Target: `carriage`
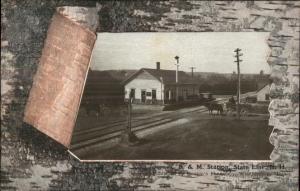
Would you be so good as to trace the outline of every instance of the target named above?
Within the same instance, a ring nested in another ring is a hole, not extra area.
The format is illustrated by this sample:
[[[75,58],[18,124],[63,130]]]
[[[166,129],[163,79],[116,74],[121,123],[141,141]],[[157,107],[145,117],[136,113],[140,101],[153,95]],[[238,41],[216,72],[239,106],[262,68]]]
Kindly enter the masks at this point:
[[[229,101],[227,102],[226,103],[226,109],[228,114],[235,113],[236,113],[237,108],[237,104]],[[251,108],[251,105],[249,104],[244,103],[240,103],[240,113],[241,115],[245,115],[250,112]]]

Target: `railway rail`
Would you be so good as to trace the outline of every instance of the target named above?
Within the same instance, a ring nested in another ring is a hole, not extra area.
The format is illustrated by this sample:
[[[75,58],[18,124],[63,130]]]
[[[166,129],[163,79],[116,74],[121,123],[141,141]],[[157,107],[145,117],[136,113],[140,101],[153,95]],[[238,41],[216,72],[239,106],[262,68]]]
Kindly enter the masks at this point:
[[[122,120],[114,122],[103,124],[105,123],[99,123],[90,129],[77,131],[73,134],[71,146],[71,150],[74,151],[81,149],[107,141],[111,139],[118,138],[121,136],[127,125],[127,120]],[[182,118],[192,113],[203,113],[208,111],[207,107],[201,106],[196,108],[187,108],[169,112],[154,114],[147,116],[141,116],[136,118],[132,120],[132,131],[135,133],[148,129],[154,128],[158,126],[170,123]],[[218,99],[217,102],[222,103],[227,99]]]

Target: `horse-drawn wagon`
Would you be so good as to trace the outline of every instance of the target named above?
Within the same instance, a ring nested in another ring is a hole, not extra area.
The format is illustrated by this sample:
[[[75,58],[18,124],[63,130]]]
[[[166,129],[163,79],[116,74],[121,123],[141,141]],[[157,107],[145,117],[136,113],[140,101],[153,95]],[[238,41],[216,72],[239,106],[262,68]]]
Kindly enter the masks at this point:
[[[236,113],[237,108],[237,104],[229,101],[227,102],[226,103],[226,109],[228,114]],[[250,112],[251,108],[251,105],[246,103],[240,103],[240,113],[241,115],[245,115]]]

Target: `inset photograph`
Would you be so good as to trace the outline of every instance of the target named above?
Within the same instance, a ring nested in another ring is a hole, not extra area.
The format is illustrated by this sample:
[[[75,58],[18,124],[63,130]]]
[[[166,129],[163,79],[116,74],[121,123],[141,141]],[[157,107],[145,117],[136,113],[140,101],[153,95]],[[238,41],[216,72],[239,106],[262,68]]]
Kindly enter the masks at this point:
[[[75,127],[72,138],[70,151],[82,160],[231,160],[268,160],[273,148],[269,141],[272,127],[268,125],[269,115],[268,109],[269,103],[270,75],[270,68],[267,61],[270,52],[267,42],[269,33],[259,32],[207,32],[201,33],[184,32],[180,33],[98,33],[96,42],[87,76]]]

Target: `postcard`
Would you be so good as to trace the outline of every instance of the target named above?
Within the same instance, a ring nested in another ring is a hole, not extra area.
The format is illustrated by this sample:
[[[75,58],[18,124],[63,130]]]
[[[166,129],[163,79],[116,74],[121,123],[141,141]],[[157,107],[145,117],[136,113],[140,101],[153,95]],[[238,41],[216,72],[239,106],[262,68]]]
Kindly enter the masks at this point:
[[[32,172],[34,178],[47,178],[50,183],[30,182],[26,187],[24,182],[10,181],[14,176],[7,178],[8,185],[26,190],[35,188],[48,189],[63,189],[55,184],[59,173],[77,177],[69,181],[67,176],[62,182],[75,182],[74,179],[83,181],[63,188],[95,190],[278,190],[298,190],[299,127],[299,3],[290,1],[237,1],[149,1],[145,2],[123,1],[101,1],[91,6],[69,3],[62,7],[51,5],[55,10],[47,27],[47,32],[40,57],[34,61],[38,64],[32,85],[26,85],[28,96],[24,111],[24,123],[14,143],[5,132],[3,144],[12,145],[17,142],[21,152],[26,151],[26,161],[30,161],[30,167],[22,166],[26,172]],[[45,140],[52,140],[63,148],[51,144],[47,157],[39,155],[33,146],[39,143],[22,134],[30,127],[45,136]],[[0,169],[9,176],[17,167],[10,163],[11,158],[6,157]],[[10,54],[3,54],[4,64],[15,62]],[[62,149],[67,155],[60,158],[52,152]],[[42,166],[49,159],[55,161],[56,166]],[[7,112],[17,116],[8,105],[4,107]],[[5,87],[5,101],[8,96],[6,89],[7,81],[1,80]],[[11,46],[10,42],[0,43],[5,47]],[[33,147],[27,145],[29,138]],[[25,91],[22,85],[18,91]]]

